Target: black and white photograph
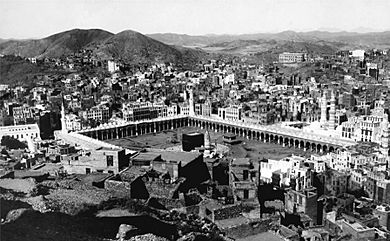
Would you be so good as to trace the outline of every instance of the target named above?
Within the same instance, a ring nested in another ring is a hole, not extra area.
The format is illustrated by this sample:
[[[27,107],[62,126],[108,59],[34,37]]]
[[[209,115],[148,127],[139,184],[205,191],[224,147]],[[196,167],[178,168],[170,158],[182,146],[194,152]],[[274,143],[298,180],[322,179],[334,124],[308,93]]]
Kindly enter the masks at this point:
[[[390,0],[0,0],[0,241],[332,241],[390,241]]]

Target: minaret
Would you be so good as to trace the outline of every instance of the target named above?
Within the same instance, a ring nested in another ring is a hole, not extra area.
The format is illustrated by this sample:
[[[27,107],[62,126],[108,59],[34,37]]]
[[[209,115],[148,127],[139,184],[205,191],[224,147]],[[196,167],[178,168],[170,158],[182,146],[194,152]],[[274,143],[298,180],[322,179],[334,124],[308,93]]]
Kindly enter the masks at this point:
[[[190,116],[194,116],[195,115],[194,104],[194,98],[192,86],[189,90],[189,114]]]
[[[335,128],[335,116],[336,112],[335,101],[335,96],[334,91],[332,91],[331,96],[330,103],[329,120],[329,125],[328,125],[330,129],[334,130]]]
[[[209,131],[206,128],[206,131],[204,135],[204,154],[205,156],[209,156],[211,152],[211,140]]]
[[[211,145],[210,134],[208,130],[207,129],[204,135],[204,148],[207,150],[211,148]]]
[[[388,156],[389,148],[389,128],[388,115],[386,114],[384,114],[384,119],[382,123],[382,128],[381,145],[381,153],[384,155]]]
[[[63,132],[67,132],[65,117],[65,110],[63,101],[62,100],[61,113],[61,131]]]
[[[326,94],[324,90],[323,97],[321,99],[321,116],[320,120],[321,124],[325,124],[327,120],[327,105]]]
[[[293,104],[293,114],[294,120],[296,120],[298,113],[298,104],[296,99],[294,99]]]

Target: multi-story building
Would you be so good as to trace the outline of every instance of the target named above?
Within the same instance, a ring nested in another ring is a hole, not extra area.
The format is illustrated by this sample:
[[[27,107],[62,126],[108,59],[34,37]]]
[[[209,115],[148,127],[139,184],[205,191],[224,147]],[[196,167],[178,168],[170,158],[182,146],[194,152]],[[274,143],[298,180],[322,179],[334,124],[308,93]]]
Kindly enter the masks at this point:
[[[26,141],[30,139],[34,139],[36,138],[40,139],[40,130],[38,124],[28,124],[26,125],[22,125],[4,126],[0,127],[0,141],[3,136],[10,136],[21,141]]]
[[[274,184],[278,186],[289,186],[295,189],[298,188],[298,189],[307,188],[312,186],[312,178],[313,173],[312,170],[316,161],[310,161],[309,159],[307,164],[306,162],[307,160],[303,157],[292,155],[294,156],[284,158],[279,160],[271,160],[271,159],[260,161],[260,180],[268,183],[272,182]]]
[[[0,126],[4,126],[6,121],[7,114],[5,109],[1,108],[0,109]]]
[[[279,62],[282,63],[295,63],[304,62],[306,59],[306,54],[304,53],[295,53],[286,52],[279,54]]]
[[[22,105],[24,106],[14,107],[13,110],[14,125],[22,124],[26,124],[29,120],[32,121],[37,117],[37,110],[34,108],[27,105]]]
[[[107,122],[110,118],[110,108],[104,105],[98,105],[100,106],[95,106],[89,109],[90,110],[82,111],[81,113],[82,117],[86,120],[94,120],[100,122]]]
[[[66,154],[61,156],[61,164],[63,165],[66,172],[71,174],[75,173],[80,174],[88,174],[93,172],[108,173],[117,173],[124,168],[128,166],[128,159],[125,154],[125,150],[121,149],[107,148],[104,147],[93,150],[85,152],[81,152],[74,154]]]
[[[190,115],[190,106],[186,103],[182,103],[180,104],[179,105],[179,111],[181,115],[185,115],[186,116]]]
[[[386,113],[385,113],[383,108],[378,108],[373,110],[371,115],[365,115],[356,117],[352,117],[347,121],[342,123],[340,128],[338,130],[341,137],[344,138],[351,139],[355,141],[369,142],[373,142],[381,144],[383,132],[388,129],[388,125],[385,127],[384,120],[388,118]]]
[[[361,61],[363,61],[365,57],[365,50],[363,50],[357,49],[359,50],[355,50],[351,51],[350,56],[351,58]]]
[[[211,106],[210,102],[206,102],[204,103],[199,103],[195,104],[195,113],[196,115],[209,116],[211,115]]]
[[[168,106],[167,109],[167,116],[174,116],[178,115],[178,106],[176,105],[170,105],[172,106]]]
[[[330,177],[326,179],[327,186],[328,188],[326,192],[332,195],[337,196],[343,193],[346,193],[348,186],[348,179],[349,175],[345,173],[340,172],[333,170],[332,171]]]
[[[359,190],[363,188],[366,181],[366,178],[367,174],[361,169],[357,169],[355,170],[350,170],[350,176],[348,182],[348,190],[354,191],[355,190]]]
[[[81,119],[77,116],[73,114],[67,114],[69,115],[65,115],[65,120],[66,130],[71,131],[78,131],[82,129]]]
[[[228,107],[222,108],[218,108],[218,118],[225,120],[234,121],[241,121],[243,116],[242,113],[242,106],[240,105],[231,105]]]
[[[230,175],[229,180],[229,184],[233,191],[234,196],[235,200],[244,200],[253,199],[257,198],[257,187],[259,179],[259,163],[251,161],[249,158],[238,158],[231,161],[229,165],[229,169]]]
[[[112,73],[118,71],[119,69],[119,64],[114,61],[109,60],[107,64],[108,64],[108,71]]]
[[[167,109],[165,105],[163,106],[159,105],[159,106],[152,104],[154,103],[146,102],[142,103],[138,102],[133,102],[129,103],[123,104],[122,111],[123,115],[123,119],[127,121],[136,121],[143,120],[152,119],[156,118],[160,116],[162,117],[167,115]]]
[[[385,172],[374,171],[372,172],[368,172],[367,175],[366,181],[364,186],[364,190],[368,193],[368,196],[378,202],[382,203],[386,203],[390,204],[390,179],[389,175]]]

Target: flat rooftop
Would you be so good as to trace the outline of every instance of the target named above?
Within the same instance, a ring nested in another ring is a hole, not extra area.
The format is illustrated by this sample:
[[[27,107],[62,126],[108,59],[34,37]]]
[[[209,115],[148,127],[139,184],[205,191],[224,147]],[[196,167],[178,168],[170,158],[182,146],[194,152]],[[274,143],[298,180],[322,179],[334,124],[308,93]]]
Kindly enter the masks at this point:
[[[189,163],[197,158],[203,154],[196,152],[182,152],[164,151],[162,152],[152,152],[152,153],[161,155],[161,159],[168,162],[177,162],[175,163],[182,162],[183,164],[187,164]]]
[[[95,139],[89,137],[78,133],[74,132],[67,133],[59,131],[55,131],[55,137],[71,145],[74,145],[83,149],[90,150],[99,150],[114,151],[118,151],[123,150],[123,148],[118,146],[114,145]],[[126,149],[126,153],[134,154],[138,152],[135,151]]]
[[[5,126],[1,126],[0,129],[0,133],[3,132],[17,131],[34,130],[39,131],[39,127],[38,124],[28,124],[24,125],[19,125]]]
[[[196,132],[192,132],[190,133],[186,133],[186,135],[191,136],[193,136],[202,135],[203,133]]]
[[[140,153],[131,159],[134,160],[139,160],[148,161],[152,161],[162,156],[161,155],[160,153],[147,152],[145,153],[142,152]]]
[[[285,240],[283,239],[277,235],[271,232],[265,232],[254,235],[248,236],[244,238],[235,239],[238,241],[262,241],[260,240],[269,241],[281,241]]]

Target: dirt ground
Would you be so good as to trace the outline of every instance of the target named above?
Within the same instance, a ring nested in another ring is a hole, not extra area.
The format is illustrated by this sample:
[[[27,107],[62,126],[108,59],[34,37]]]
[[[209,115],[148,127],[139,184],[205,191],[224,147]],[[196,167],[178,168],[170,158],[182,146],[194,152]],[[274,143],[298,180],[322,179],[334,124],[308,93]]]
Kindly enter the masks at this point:
[[[241,143],[233,145],[229,145],[230,149],[229,157],[237,158],[248,157],[256,160],[265,158],[268,159],[276,159],[276,160],[293,155],[310,156],[311,152],[306,152],[300,149],[296,149],[282,146],[277,144],[265,143],[255,140],[249,140],[239,137],[237,138],[241,140]],[[154,148],[163,149],[175,146],[180,145],[181,141],[181,137],[182,133],[199,132],[205,133],[205,129],[202,129],[194,127],[186,127],[175,130],[169,130],[164,132],[153,134],[148,134],[136,137],[128,137],[120,139],[107,140],[109,143],[131,149],[132,148],[136,149],[145,148]],[[216,142],[222,144],[223,142],[222,138],[223,134],[221,133],[209,131],[212,144]]]

